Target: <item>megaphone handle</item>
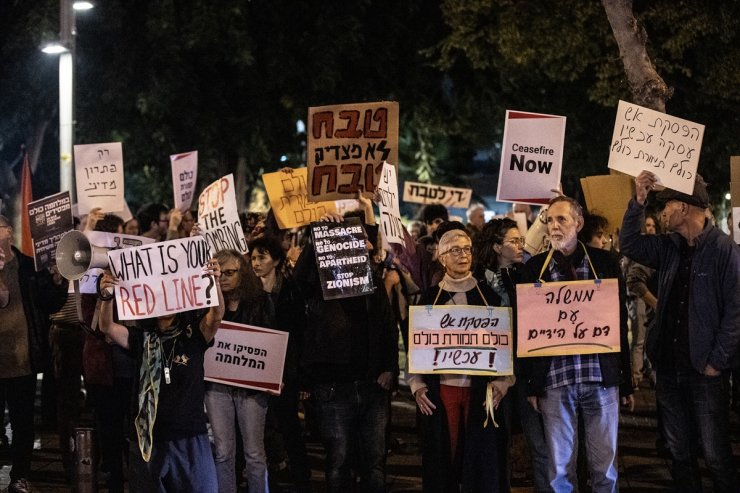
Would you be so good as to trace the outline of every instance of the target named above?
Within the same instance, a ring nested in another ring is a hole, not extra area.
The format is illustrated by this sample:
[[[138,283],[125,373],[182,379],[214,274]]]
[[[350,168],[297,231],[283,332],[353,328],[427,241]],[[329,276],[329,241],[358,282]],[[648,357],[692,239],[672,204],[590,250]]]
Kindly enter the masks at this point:
[[[90,328],[90,327],[86,322],[83,315],[82,309],[79,278],[73,281],[74,293],[75,298],[76,296],[76,306],[78,318],[78,322],[83,329],[88,333],[95,336],[95,330]],[[93,321],[93,327],[97,326],[97,315],[99,311],[99,306],[100,301],[98,300]]]

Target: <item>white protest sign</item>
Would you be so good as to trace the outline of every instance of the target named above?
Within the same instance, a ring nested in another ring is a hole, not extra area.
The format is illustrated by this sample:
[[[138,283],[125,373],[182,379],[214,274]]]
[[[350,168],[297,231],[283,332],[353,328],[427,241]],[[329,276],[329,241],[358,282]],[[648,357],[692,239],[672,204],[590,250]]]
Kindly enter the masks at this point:
[[[515,202],[534,204],[546,204],[554,195],[551,189],[559,188],[561,178],[566,118],[562,116],[507,110],[505,120],[497,194],[496,201]]]
[[[286,332],[230,322],[222,322],[215,337],[213,346],[206,351],[204,359],[205,380],[240,387],[266,391],[275,394],[280,394],[285,358],[289,336]]]
[[[213,255],[204,237],[196,236],[130,248],[108,251],[110,269],[119,282],[115,290],[116,303],[119,319],[124,320],[131,320],[161,316],[218,305],[218,298],[215,277],[203,273],[203,267]]]
[[[120,142],[80,145],[74,145],[75,167],[75,173],[78,207],[78,213],[82,215],[87,214],[92,208],[99,207],[105,212],[115,212],[124,210],[124,183],[122,145]]]
[[[449,208],[467,208],[471,200],[473,190],[465,188],[460,188],[413,182],[406,181],[404,185],[403,201],[411,203],[428,204],[442,204]]]
[[[190,209],[193,201],[197,178],[198,162],[198,151],[176,154],[170,156],[172,171],[172,176],[174,199],[174,208],[184,212]]]
[[[507,307],[496,307],[461,305],[448,305],[432,306],[409,306],[410,326],[409,349],[408,355],[410,373],[439,373],[481,375],[513,375],[513,343],[511,320],[511,309]]]
[[[85,235],[92,245],[109,249],[114,249],[129,248],[154,243],[154,239],[146,237],[98,231],[86,231]],[[92,268],[87,271],[79,281],[80,289],[80,293],[87,294],[97,294],[97,280],[104,270],[97,268]]]
[[[529,357],[620,352],[620,316],[618,282],[616,279],[590,280],[528,284],[517,284],[517,357]]]
[[[732,233],[735,243],[740,244],[740,207],[732,207],[732,220],[733,220],[731,233]]]
[[[395,167],[384,161],[379,184],[376,188],[380,201],[378,205],[380,214],[382,231],[384,240],[390,243],[395,243],[404,245],[404,232],[405,228],[401,220],[401,216],[399,206],[399,197],[396,172]]]
[[[234,249],[244,254],[248,253],[247,244],[239,218],[235,192],[235,184],[233,174],[229,174],[210,184],[199,196],[198,221],[204,230],[203,235],[208,242],[209,246],[214,253],[226,249]]]
[[[704,130],[705,126],[623,101],[619,101],[609,158],[608,167],[636,177],[642,170],[652,171],[656,176],[660,185],[691,195],[696,177]]]

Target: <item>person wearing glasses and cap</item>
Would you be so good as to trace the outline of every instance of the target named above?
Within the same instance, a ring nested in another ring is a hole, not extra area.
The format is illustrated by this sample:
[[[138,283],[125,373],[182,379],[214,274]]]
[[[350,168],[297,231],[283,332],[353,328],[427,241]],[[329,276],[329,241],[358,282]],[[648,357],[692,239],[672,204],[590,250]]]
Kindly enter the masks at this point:
[[[486,419],[486,395],[490,387],[493,398],[493,406],[497,411],[514,380],[514,376],[498,377],[475,376],[460,374],[410,375],[407,379],[421,415],[422,480],[424,492],[446,492],[459,491],[461,484],[463,491],[492,492],[509,491],[508,472],[505,467],[506,431],[498,425],[483,426]],[[442,280],[422,295],[419,305],[460,305],[501,306],[501,298],[484,283],[479,284],[472,274],[472,242],[464,230],[452,229],[442,235],[438,243],[439,260],[445,272]]]
[[[630,202],[624,217],[620,238],[623,254],[635,261],[657,270],[659,274],[655,328],[648,333],[646,346],[648,355],[657,372],[656,397],[663,420],[667,443],[673,460],[672,473],[676,488],[681,491],[702,491],[701,478],[697,463],[698,453],[690,438],[693,425],[698,429],[705,463],[712,477],[715,492],[737,491],[738,481],[729,435],[729,379],[731,369],[738,366],[740,341],[740,248],[706,218],[705,211],[710,203],[705,181],[697,174],[691,195],[667,188],[657,195],[657,199],[666,204],[663,213],[669,234],[642,235],[640,229],[644,216],[648,193],[656,188],[657,178],[652,172],[642,171],[636,178],[636,195]]]

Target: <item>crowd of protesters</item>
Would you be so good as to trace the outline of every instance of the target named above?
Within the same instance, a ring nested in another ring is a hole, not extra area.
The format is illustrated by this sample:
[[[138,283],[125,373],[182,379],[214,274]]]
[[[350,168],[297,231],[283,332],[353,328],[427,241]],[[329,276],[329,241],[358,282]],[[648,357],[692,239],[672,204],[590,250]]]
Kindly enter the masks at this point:
[[[662,451],[671,457],[676,491],[702,491],[697,459],[702,456],[717,492],[739,491],[729,434],[731,372],[740,370],[740,248],[710,221],[707,187],[699,176],[692,195],[666,190],[647,203],[656,179],[647,171],[636,177],[636,194],[618,228],[572,199],[559,194],[538,213],[520,203],[516,212],[526,212],[526,227],[546,229],[546,240],[534,250],[525,248],[526,231],[509,216],[484,220],[485,207],[475,203],[467,213],[467,224],[452,220],[444,205],[425,205],[409,228],[406,248],[382,246],[371,200],[358,196],[359,210],[345,215],[327,214],[320,220],[339,223],[351,215],[361,218],[376,288],[370,295],[324,300],[314,250],[307,230],[280,231],[273,215],[241,215],[250,253],[222,249],[209,259],[203,270],[217,280],[218,307],[131,322],[117,320],[111,293],[119,281],[108,271],[102,276],[98,295],[75,295],[54,267],[36,273],[32,260],[12,246],[13,225],[0,215],[0,392],[13,431],[9,493],[33,491],[29,479],[34,437],[34,403],[38,373],[49,372],[56,383],[56,413],[62,462],[70,484],[75,483],[73,452],[68,445],[81,416],[81,376],[94,419],[100,453],[99,467],[111,492],[131,491],[142,492],[237,492],[243,474],[249,492],[269,491],[271,470],[286,469],[294,492],[312,491],[311,474],[300,415],[311,421],[326,453],[325,478],[327,492],[386,492],[386,459],[389,448],[390,398],[399,380],[399,340],[408,351],[409,305],[474,305],[513,307],[512,335],[516,336],[517,293],[516,284],[617,278],[620,313],[619,352],[513,359],[514,375],[412,374],[406,366],[405,378],[416,404],[424,492],[510,492],[512,436],[521,430],[528,447],[534,491],[618,491],[617,451],[620,404],[631,410],[643,378],[655,384]],[[290,333],[280,396],[204,380],[203,360],[222,320],[281,330]],[[81,223],[81,229],[140,235],[160,242],[201,234],[196,214],[147,203],[128,221],[94,208]],[[483,426],[492,417],[496,426]]]

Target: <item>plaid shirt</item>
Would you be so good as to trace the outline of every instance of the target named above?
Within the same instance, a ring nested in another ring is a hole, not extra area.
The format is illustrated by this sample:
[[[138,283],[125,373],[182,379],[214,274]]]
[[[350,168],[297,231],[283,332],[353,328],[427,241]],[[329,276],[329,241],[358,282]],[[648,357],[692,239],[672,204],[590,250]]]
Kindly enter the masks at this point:
[[[591,382],[602,382],[602,377],[599,357],[596,353],[586,355],[579,355],[557,356],[552,357],[550,368],[547,375],[545,389],[547,390],[578,383]],[[575,279],[580,280],[586,280],[590,278],[590,268],[588,260],[585,256],[575,270]],[[567,280],[567,276],[557,270],[557,264],[553,258],[548,267],[552,281],[560,281]]]

